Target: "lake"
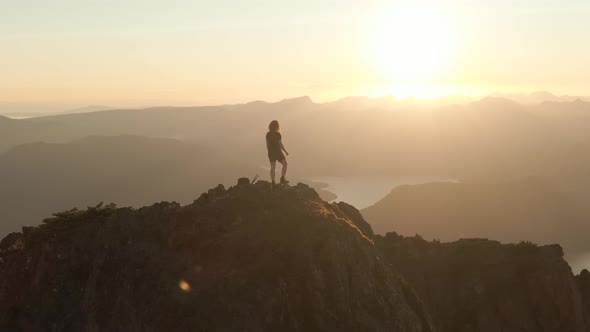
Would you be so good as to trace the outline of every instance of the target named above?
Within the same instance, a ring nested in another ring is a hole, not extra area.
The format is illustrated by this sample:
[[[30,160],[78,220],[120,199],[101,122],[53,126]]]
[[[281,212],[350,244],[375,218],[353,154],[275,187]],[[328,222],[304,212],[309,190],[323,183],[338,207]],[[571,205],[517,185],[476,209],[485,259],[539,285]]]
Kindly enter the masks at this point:
[[[404,177],[382,176],[318,176],[309,178],[311,181],[325,183],[329,186],[322,189],[332,192],[338,196],[336,201],[343,201],[354,206],[359,210],[370,206],[374,204],[390,193],[391,190],[398,186],[422,184],[432,182],[457,182],[456,180],[443,177],[427,176]]]

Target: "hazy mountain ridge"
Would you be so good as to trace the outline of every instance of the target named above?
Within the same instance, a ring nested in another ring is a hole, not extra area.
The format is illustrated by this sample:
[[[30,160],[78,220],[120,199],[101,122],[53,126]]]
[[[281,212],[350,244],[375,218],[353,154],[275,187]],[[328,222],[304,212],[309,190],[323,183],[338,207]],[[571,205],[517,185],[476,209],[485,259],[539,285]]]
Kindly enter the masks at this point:
[[[20,146],[0,155],[0,218],[2,222],[0,234],[19,229],[23,225],[32,224],[58,210],[74,206],[83,207],[102,201],[111,201],[124,206],[140,206],[163,199],[175,200],[186,203],[192,200],[196,194],[216,183],[230,181],[240,174],[256,174],[258,168],[244,163],[222,153],[196,145],[169,139],[128,136],[90,137],[67,143],[33,143]]]
[[[564,95],[556,95],[550,92],[546,91],[536,91],[529,94],[519,94],[495,93],[490,96],[496,97],[500,97],[510,99],[520,103],[531,104],[535,104],[549,102],[570,102],[579,100],[586,101],[590,101],[590,97],[586,96]]]
[[[568,163],[574,166],[582,156],[564,153],[582,142],[590,142],[590,103],[580,102],[556,103],[528,106],[493,98],[489,98],[473,103],[442,107],[395,106],[395,102],[356,98],[330,103],[315,103],[307,97],[284,100],[276,103],[256,102],[248,104],[194,107],[162,107],[139,110],[116,110],[45,117],[0,123],[0,152],[24,143],[39,142],[66,142],[88,136],[131,135],[174,138],[241,156],[247,163],[261,163],[258,151],[269,120],[278,119],[282,122],[285,142],[300,164],[295,168],[303,174],[350,174],[433,175],[459,178],[502,174],[551,176],[553,180],[561,178],[560,170],[567,177],[567,171],[559,161],[564,157],[572,160]]]
[[[398,187],[376,204],[362,211],[363,215],[377,232],[383,234],[393,229],[400,234],[407,235],[419,234],[429,239],[436,238],[446,241],[474,237],[490,238],[506,242],[530,241],[544,244],[559,243],[564,246],[568,255],[574,255],[590,250],[586,235],[590,230],[590,226],[587,221],[590,216],[587,199],[582,199],[575,193],[564,191],[559,187],[538,179],[525,179],[499,182],[477,183],[437,183]]]
[[[588,303],[590,282],[587,271],[577,277],[573,277],[557,246],[537,247],[530,244],[502,245],[492,241],[468,240],[448,244],[432,243],[416,238],[404,238],[391,234],[385,237],[373,236],[371,228],[353,206],[323,202],[315,191],[304,185],[272,188],[268,182],[241,184],[227,190],[221,186],[212,189],[188,206],[165,202],[135,210],[101,206],[82,211],[61,212],[39,227],[23,229],[23,233],[14,233],[0,241],[0,278],[4,283],[0,290],[0,326],[5,329],[39,331],[53,325],[64,331],[93,330],[124,331],[154,330],[188,331],[197,328],[209,331],[235,330],[250,331],[488,331],[590,331]]]
[[[92,105],[65,110],[40,111],[32,109],[30,106],[25,108],[21,112],[11,108],[10,105],[3,105],[0,101],[0,114],[9,117],[13,117],[19,119],[24,119],[31,118],[52,116],[68,114],[84,113],[97,112],[120,108],[110,106],[98,105]],[[17,110],[22,107],[16,107]]]

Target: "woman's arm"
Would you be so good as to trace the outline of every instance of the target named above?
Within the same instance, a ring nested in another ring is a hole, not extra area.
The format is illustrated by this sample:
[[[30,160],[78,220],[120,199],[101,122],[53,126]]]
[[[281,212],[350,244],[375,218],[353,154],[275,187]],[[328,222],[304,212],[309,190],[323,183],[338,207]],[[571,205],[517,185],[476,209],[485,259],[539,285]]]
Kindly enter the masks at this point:
[[[289,154],[289,153],[285,148],[282,142],[282,140],[280,140],[279,143],[282,151],[284,151],[288,156]]]

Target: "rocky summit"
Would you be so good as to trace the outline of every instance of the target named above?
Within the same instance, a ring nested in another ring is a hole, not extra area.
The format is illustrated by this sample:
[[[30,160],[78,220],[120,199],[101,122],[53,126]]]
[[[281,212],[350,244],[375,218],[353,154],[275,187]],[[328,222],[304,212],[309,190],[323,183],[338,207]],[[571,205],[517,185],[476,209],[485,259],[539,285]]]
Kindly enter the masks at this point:
[[[345,203],[326,203],[307,185],[279,186],[240,179],[239,184],[228,189],[221,186],[209,190],[188,206],[165,202],[137,209],[105,205],[57,213],[38,227],[25,227],[22,232],[10,234],[0,242],[0,331],[450,331],[590,331],[590,274],[586,271],[575,277],[559,253],[559,247],[537,247],[533,245],[502,245],[493,241],[470,240],[449,244],[429,242],[416,238],[404,238],[396,235],[376,236],[357,209]]]

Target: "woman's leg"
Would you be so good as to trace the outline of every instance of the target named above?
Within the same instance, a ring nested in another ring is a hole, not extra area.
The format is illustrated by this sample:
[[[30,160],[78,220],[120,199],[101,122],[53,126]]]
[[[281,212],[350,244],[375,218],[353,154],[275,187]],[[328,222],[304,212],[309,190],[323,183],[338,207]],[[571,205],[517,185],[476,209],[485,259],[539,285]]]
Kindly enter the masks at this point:
[[[283,159],[283,160],[279,162],[282,164],[282,170],[281,174],[282,176],[280,177],[285,178],[285,176],[287,172],[288,164],[286,159]]]
[[[270,170],[270,174],[272,182],[275,183],[275,173],[276,163],[275,161],[271,161],[270,164],[271,165]]]

